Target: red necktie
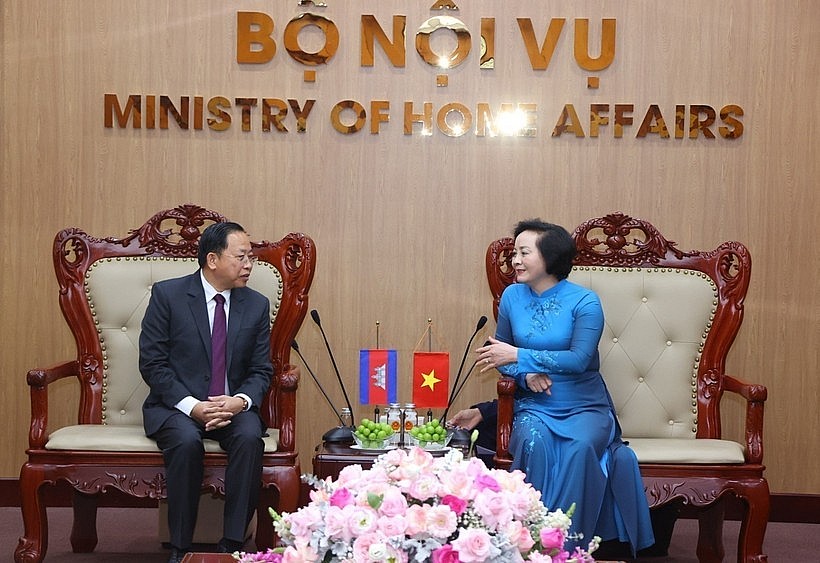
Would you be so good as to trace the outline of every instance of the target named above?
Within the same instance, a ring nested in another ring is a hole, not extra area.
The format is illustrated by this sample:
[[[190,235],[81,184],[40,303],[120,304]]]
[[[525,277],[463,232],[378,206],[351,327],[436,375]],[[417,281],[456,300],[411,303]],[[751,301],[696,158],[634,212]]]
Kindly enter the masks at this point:
[[[209,389],[209,396],[217,396],[225,394],[226,365],[226,351],[227,343],[226,318],[224,306],[225,300],[224,295],[217,294],[213,297],[216,302],[212,332],[212,368],[211,379]]]

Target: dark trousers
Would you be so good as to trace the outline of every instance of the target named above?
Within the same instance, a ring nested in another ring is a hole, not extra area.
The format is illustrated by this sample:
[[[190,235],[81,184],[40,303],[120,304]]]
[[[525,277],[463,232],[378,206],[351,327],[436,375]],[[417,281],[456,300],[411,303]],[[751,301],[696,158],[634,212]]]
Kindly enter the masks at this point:
[[[225,500],[223,538],[241,543],[245,540],[246,529],[258,502],[261,479],[261,467],[264,444],[262,440],[262,423],[256,411],[244,411],[234,416],[231,423],[222,428],[207,432],[195,421],[181,412],[171,416],[157,433],[151,436],[162,450],[166,469],[168,516],[171,545],[179,549],[187,549],[191,546],[197,515],[204,469],[204,456],[203,437],[217,441],[228,456],[228,464],[225,474]]]

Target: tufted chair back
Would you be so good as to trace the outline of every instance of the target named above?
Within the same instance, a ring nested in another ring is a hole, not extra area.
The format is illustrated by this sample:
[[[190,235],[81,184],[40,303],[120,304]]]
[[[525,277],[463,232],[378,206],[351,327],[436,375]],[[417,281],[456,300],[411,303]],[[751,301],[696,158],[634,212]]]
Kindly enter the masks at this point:
[[[604,310],[605,326],[599,346],[601,369],[609,388],[624,435],[630,438],[695,438],[697,430],[697,377],[700,354],[709,332],[716,305],[717,290],[713,282],[697,271],[667,268],[615,268],[591,266],[575,266],[569,278],[571,282],[590,288],[600,296]]]
[[[142,379],[138,369],[140,326],[149,300],[152,285],[158,281],[188,275],[198,269],[197,258],[171,258],[152,256],[143,256],[116,259],[102,259],[91,264],[86,274],[86,296],[98,334],[103,362],[103,374],[101,423],[107,425],[142,425],[142,405],[149,389]],[[268,297],[271,305],[271,325],[275,321],[283,289],[282,276],[272,264],[260,261],[254,266],[248,286]]]

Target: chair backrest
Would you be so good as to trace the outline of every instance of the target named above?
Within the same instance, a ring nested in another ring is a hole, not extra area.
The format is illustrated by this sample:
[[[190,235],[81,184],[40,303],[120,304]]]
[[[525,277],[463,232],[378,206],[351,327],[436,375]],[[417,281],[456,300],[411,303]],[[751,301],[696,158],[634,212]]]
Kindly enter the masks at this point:
[[[90,424],[142,424],[142,404],[149,391],[138,370],[138,343],[142,319],[149,300],[152,284],[161,280],[190,274],[198,269],[197,254],[200,234],[210,223],[227,221],[222,215],[195,205],[185,205],[158,212],[141,227],[132,231],[124,238],[95,238],[76,228],[66,229],[55,236],[53,256],[60,293],[59,300],[64,316],[75,339],[82,371],[78,422]],[[289,361],[290,346],[307,312],[307,295],[315,270],[315,254],[313,242],[307,235],[293,233],[276,242],[253,242],[253,252],[258,258],[248,285],[268,297],[271,305],[271,353],[274,370],[274,379],[261,409],[262,417],[270,428],[279,428],[278,397],[278,378]]]
[[[680,251],[674,242],[667,240],[648,222],[617,213],[585,221],[572,233],[578,252],[569,280],[593,289],[601,299],[606,323],[599,347],[601,370],[611,394],[625,437],[692,438],[719,438],[721,434],[719,405],[722,392],[726,357],[741,324],[745,296],[749,283],[751,259],[746,247],[737,242],[725,242],[712,251]],[[491,242],[486,255],[486,268],[496,316],[502,291],[515,280],[511,263],[514,241],[508,237]]]

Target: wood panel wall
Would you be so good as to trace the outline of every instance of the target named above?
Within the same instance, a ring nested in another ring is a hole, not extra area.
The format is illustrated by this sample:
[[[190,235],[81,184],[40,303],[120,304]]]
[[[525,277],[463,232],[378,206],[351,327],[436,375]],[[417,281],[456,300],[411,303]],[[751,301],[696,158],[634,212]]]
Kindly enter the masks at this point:
[[[2,131],[0,251],[2,255],[0,353],[0,410],[5,418],[0,476],[15,477],[24,458],[29,408],[25,371],[72,357],[74,344],[61,319],[51,260],[51,242],[58,229],[76,225],[95,235],[123,235],[160,209],[190,202],[216,209],[242,223],[254,237],[275,239],[292,230],[311,234],[318,248],[318,266],[310,304],[318,310],[350,392],[356,401],[358,349],[375,346],[375,325],[380,322],[380,344],[399,349],[402,400],[409,400],[410,354],[431,318],[437,338],[452,355],[453,372],[478,318],[492,313],[483,267],[486,246],[520,219],[537,215],[571,228],[586,218],[617,210],[649,220],[684,250],[712,248],[724,240],[743,240],[754,258],[744,326],[729,359],[730,372],[768,386],[765,459],[773,492],[820,493],[818,389],[820,306],[812,224],[819,209],[820,134],[813,108],[820,85],[820,4],[808,0],[784,3],[749,0],[634,1],[626,3],[465,1],[456,16],[469,28],[473,42],[467,62],[446,72],[448,86],[436,87],[436,71],[416,54],[413,40],[421,24],[433,15],[428,2],[326,0],[328,8],[312,10],[339,26],[339,51],[306,82],[305,67],[287,56],[283,40],[284,24],[303,11],[295,2],[107,2],[31,0],[2,2]],[[204,97],[317,100],[302,133],[292,112],[283,122],[288,132],[262,132],[260,108],[251,111],[250,131],[241,131],[241,111],[234,105],[228,130],[161,128],[104,127],[104,95],[109,92],[124,104],[130,94]],[[533,137],[447,136],[435,128],[430,136],[403,134],[403,104],[408,100],[418,113],[423,103],[460,103],[474,111],[479,104],[526,103],[538,106]],[[655,103],[673,132],[675,105],[741,106],[743,131],[739,138],[715,138],[635,137],[642,119]],[[273,17],[277,55],[265,65],[239,65],[235,58],[237,10],[262,12]],[[406,65],[397,69],[379,48],[372,68],[360,65],[360,15],[373,14],[392,39],[392,15],[406,15]],[[299,443],[303,467],[309,470],[312,447],[335,419],[307,375],[299,391]],[[373,101],[388,101],[390,118],[377,133],[339,134],[330,123],[331,106],[342,100]],[[591,56],[596,56],[604,17],[618,21],[613,63],[601,71],[583,70],[573,57],[574,19],[590,19]],[[567,18],[547,70],[532,70],[515,18],[531,18],[540,46],[551,18]],[[616,139],[612,122],[596,137],[589,136],[589,106],[607,104],[634,104],[633,123]],[[304,355],[332,389],[333,373],[317,327],[308,319],[297,337]],[[495,18],[495,70],[479,70],[478,38],[482,18]],[[72,384],[53,389],[52,427],[72,422]],[[493,395],[494,377],[478,375],[469,382],[457,408]],[[566,103],[574,105],[585,135],[551,134]],[[735,401],[725,410],[725,434],[739,438],[743,408]],[[298,36],[303,51],[317,51],[325,39],[312,26]],[[437,53],[453,50],[453,36],[441,31],[432,35]],[[599,88],[588,88],[588,77],[598,77]],[[476,340],[492,333],[492,321]]]

